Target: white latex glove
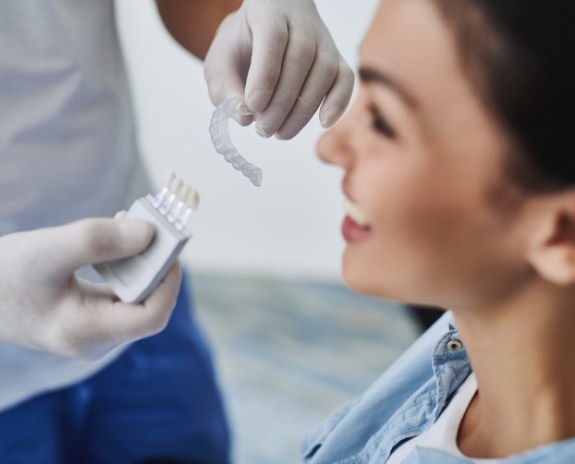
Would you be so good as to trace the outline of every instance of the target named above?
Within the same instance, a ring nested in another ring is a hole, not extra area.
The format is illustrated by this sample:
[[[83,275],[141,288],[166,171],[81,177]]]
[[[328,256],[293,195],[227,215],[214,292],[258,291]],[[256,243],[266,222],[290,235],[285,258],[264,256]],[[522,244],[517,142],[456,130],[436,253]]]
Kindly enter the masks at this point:
[[[135,254],[145,249],[154,235],[153,225],[137,219],[120,218],[116,219],[87,219],[62,226],[0,236],[0,262],[2,266],[0,277],[0,341],[67,356],[92,358],[101,356],[116,346],[159,332],[165,327],[175,303],[181,277],[179,265],[174,266],[156,290],[140,304],[129,305],[118,300],[106,284],[93,284],[75,277],[74,271],[85,265],[117,259]]]
[[[312,0],[244,0],[242,6],[223,20],[205,58],[204,73],[212,103],[218,105],[231,98],[241,96],[250,112],[255,113],[256,131],[263,136],[275,135],[282,140],[292,138],[305,126],[320,106],[320,122],[325,127],[332,125],[347,107],[352,93],[354,74],[339,53]],[[252,123],[253,117],[243,117],[239,123],[245,125]]]

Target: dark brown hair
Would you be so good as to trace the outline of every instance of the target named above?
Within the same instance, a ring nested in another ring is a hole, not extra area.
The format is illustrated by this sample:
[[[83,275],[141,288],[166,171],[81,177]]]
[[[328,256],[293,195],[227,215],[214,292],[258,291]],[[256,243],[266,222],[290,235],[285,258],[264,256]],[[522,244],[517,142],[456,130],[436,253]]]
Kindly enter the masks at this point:
[[[432,0],[453,32],[463,69],[480,97],[509,136],[510,142],[509,165],[513,178],[525,189],[539,192],[552,191],[575,186],[575,0]]]

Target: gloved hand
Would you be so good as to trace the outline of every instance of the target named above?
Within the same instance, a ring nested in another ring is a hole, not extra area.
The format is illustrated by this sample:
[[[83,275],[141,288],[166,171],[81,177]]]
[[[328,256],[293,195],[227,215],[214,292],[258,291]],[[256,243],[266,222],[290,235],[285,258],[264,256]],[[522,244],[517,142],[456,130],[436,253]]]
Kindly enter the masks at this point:
[[[143,221],[129,218],[111,219],[87,219],[62,226],[0,236],[0,260],[3,270],[0,276],[0,341],[67,356],[99,357],[117,346],[161,331],[166,325],[176,300],[181,277],[179,265],[175,265],[154,292],[139,304],[126,304],[118,300],[106,284],[93,284],[75,277],[74,271],[85,265],[123,258],[144,250],[154,236],[153,226]]]
[[[204,73],[211,101],[217,105],[233,97],[242,96],[249,112],[255,113],[255,117],[244,116],[238,123],[248,125],[255,118],[257,132],[263,136],[275,135],[282,140],[292,138],[304,127],[321,104],[320,121],[325,128],[332,125],[344,111],[351,97],[354,79],[353,73],[339,53],[312,0],[244,0],[242,6],[223,20],[205,58]]]

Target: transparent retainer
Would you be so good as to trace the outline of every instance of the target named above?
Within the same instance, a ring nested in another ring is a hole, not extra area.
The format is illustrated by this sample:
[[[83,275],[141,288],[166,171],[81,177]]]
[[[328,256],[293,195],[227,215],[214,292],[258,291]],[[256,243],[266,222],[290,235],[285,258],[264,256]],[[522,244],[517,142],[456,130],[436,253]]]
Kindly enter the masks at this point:
[[[252,182],[255,186],[261,186],[263,176],[263,172],[260,168],[249,162],[238,152],[233,143],[229,134],[228,119],[235,116],[238,120],[242,115],[249,114],[240,112],[240,107],[243,101],[241,97],[236,97],[226,101],[218,106],[215,110],[212,116],[209,130],[213,145],[217,152],[223,155],[224,159],[235,169],[239,171]]]

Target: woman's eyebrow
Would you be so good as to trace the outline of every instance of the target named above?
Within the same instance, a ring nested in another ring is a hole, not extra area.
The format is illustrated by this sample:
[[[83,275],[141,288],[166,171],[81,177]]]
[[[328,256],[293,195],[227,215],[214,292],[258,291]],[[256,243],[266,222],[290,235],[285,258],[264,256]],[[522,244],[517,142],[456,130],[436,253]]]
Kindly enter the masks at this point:
[[[391,76],[383,72],[367,66],[363,66],[359,68],[359,76],[362,83],[378,83],[384,85],[394,91],[412,110],[416,111],[419,106],[417,100],[395,79]]]

